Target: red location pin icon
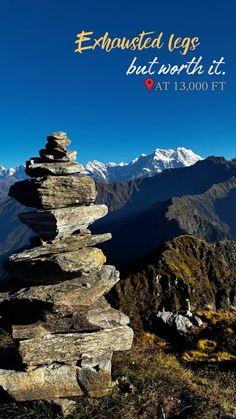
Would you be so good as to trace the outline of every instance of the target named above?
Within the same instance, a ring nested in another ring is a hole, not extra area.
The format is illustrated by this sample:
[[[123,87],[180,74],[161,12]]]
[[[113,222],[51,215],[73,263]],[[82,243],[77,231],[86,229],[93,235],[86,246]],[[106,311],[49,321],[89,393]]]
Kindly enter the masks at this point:
[[[154,79],[153,79],[149,77],[145,79],[145,84],[147,88],[149,91],[149,93],[152,88],[154,84]]]

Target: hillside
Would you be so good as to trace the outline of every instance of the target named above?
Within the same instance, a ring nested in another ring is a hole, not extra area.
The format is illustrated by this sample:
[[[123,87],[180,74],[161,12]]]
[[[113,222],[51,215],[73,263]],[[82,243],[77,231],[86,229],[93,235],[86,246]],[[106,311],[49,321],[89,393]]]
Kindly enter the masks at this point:
[[[106,219],[106,223],[115,219],[123,217],[130,213],[134,214],[149,207],[156,202],[163,201],[175,196],[192,195],[205,193],[212,185],[225,181],[236,175],[236,161],[228,161],[221,157],[211,157],[200,161],[189,167],[166,170],[152,177],[144,178],[126,183],[114,183],[107,185],[98,184],[98,192],[97,203],[102,202],[106,203],[109,207],[110,212],[119,210],[115,215],[111,214]]]
[[[1,262],[5,260],[11,253],[20,248],[27,245],[29,237],[32,236],[31,232],[28,228],[21,224],[18,218],[18,214],[21,212],[26,211],[26,208],[22,206],[14,200],[7,197],[0,199],[0,224],[1,228],[0,251],[0,275],[3,275],[3,272]]]
[[[236,266],[236,241],[220,241],[215,244],[211,244],[191,236],[181,236],[164,244],[151,253],[129,265],[122,274],[123,279],[113,292],[111,296],[113,302],[123,309],[125,313],[129,315],[132,327],[136,330],[145,329],[152,330],[155,325],[155,314],[159,309],[174,312],[186,311],[186,298],[190,301],[191,306],[194,310],[210,305],[218,309],[222,307],[227,308],[231,306],[235,300]]]
[[[232,177],[227,181],[214,185],[206,192],[200,195],[177,197],[172,198],[168,209],[166,215],[169,221],[175,221],[180,229],[184,232],[209,241],[214,241],[236,237],[236,222],[235,218],[236,208],[236,177]]]
[[[172,199],[186,196],[203,195],[213,186],[227,181],[236,175],[236,161],[228,161],[221,157],[211,157],[198,162],[192,166],[184,168],[166,170],[154,177],[142,179],[127,183],[116,183],[108,185],[98,185],[98,192],[97,203],[103,202],[109,205],[109,215],[95,224],[94,231],[111,231],[113,239],[109,245],[103,244],[109,261],[120,267],[150,251],[165,241],[182,234],[192,234],[193,229],[191,224],[192,214],[189,223],[181,224],[178,217],[178,200]],[[217,212],[215,216],[222,231],[216,232],[217,226],[212,234],[207,234],[203,227],[200,237],[211,241],[215,236],[217,240],[227,239],[235,237],[226,223],[230,222],[226,207],[229,199],[231,203],[231,194],[228,198],[218,199],[217,206],[222,201],[223,208],[218,207],[212,210]],[[169,214],[168,208],[173,205]],[[183,214],[182,219],[186,218],[183,210]],[[201,229],[200,221],[197,227]],[[211,221],[212,214],[208,217]],[[214,227],[209,225],[209,230]],[[205,208],[201,209],[205,213]],[[203,214],[203,218],[207,216]]]

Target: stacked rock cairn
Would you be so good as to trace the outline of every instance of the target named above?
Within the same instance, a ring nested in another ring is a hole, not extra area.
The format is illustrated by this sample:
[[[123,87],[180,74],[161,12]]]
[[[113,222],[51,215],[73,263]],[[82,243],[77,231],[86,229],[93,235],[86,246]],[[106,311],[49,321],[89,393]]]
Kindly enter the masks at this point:
[[[94,246],[111,238],[111,234],[92,235],[88,227],[91,223],[107,214],[107,206],[95,204],[96,188],[94,180],[83,173],[84,169],[82,165],[76,162],[76,152],[67,150],[70,142],[65,132],[56,132],[47,137],[46,148],[39,151],[40,157],[32,158],[26,162],[26,174],[31,178],[16,183],[11,187],[9,195],[33,210],[19,214],[19,219],[36,233],[31,239],[31,248],[13,255],[9,259],[9,268],[17,290],[0,293],[0,314],[10,325],[11,335],[20,360],[18,369],[0,369],[0,389],[17,401],[44,399],[56,401],[85,395],[91,397],[100,397],[106,394],[111,386],[111,364],[113,352],[128,350],[132,346],[133,332],[128,325],[129,321],[128,317],[108,304],[104,296],[119,280],[119,273],[114,266],[105,265],[106,259],[101,249]]]

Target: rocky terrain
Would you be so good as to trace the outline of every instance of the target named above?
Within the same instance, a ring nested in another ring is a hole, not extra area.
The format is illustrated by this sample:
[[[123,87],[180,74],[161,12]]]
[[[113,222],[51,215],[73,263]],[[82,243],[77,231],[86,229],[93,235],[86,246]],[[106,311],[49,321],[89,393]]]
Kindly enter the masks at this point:
[[[159,323],[157,317],[158,312],[178,313],[188,317],[189,312],[208,306],[218,309],[222,308],[227,309],[236,304],[236,241],[222,241],[211,244],[192,236],[184,235],[176,238],[164,244],[151,253],[135,261],[127,267],[122,274],[123,279],[111,292],[111,301],[124,310],[130,317],[132,326],[136,331],[143,330],[157,331],[156,327]]]
[[[119,280],[119,273],[114,266],[105,265],[106,257],[96,245],[111,238],[110,233],[93,235],[87,227],[100,217],[107,215],[107,206],[94,203],[97,195],[94,179],[87,176],[67,176],[83,172],[83,167],[78,163],[74,163],[76,152],[65,149],[71,143],[65,133],[59,132],[48,136],[45,148],[39,151],[40,157],[32,158],[26,163],[26,171],[30,178],[16,183],[10,189],[9,195],[25,206],[37,208],[19,215],[22,222],[36,234],[31,239],[31,247],[27,250],[14,254],[9,258],[8,269],[13,279],[6,284],[5,290],[0,293],[0,310],[2,329],[9,333],[10,347],[5,347],[2,343],[1,358],[0,385],[5,394],[18,401],[27,400],[50,399],[61,404],[61,399],[84,395],[100,397],[107,393],[111,384],[111,363],[113,352],[130,349],[133,338],[132,328],[128,327],[129,320],[127,316],[110,306],[104,296]]]

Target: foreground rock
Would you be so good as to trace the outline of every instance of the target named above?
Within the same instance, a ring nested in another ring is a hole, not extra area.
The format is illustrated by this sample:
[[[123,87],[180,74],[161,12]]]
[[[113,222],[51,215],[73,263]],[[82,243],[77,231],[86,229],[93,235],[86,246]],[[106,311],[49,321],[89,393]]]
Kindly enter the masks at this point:
[[[40,209],[32,212],[20,214],[20,219],[38,235],[31,238],[32,248],[13,255],[9,259],[8,268],[14,279],[14,287],[0,294],[0,314],[4,326],[11,334],[13,349],[1,353],[1,364],[10,365],[9,354],[14,351],[14,368],[0,370],[0,388],[9,396],[18,401],[42,399],[52,400],[64,406],[62,399],[85,395],[99,398],[107,393],[111,385],[111,364],[113,352],[130,349],[133,338],[133,330],[128,326],[129,318],[119,311],[111,307],[104,296],[119,280],[119,272],[112,266],[105,265],[106,258],[101,249],[94,246],[111,238],[110,233],[93,235],[87,228],[91,223],[107,214],[107,207],[103,205],[95,205],[96,193],[94,181],[87,176],[75,177],[69,175],[82,172],[82,166],[73,162],[77,153],[66,150],[70,142],[65,133],[57,132],[48,137],[45,149],[40,150],[40,158],[33,158],[27,162],[26,172],[33,178],[19,183],[11,187],[10,195],[26,206]]]
[[[13,323],[18,320],[22,321],[20,316],[33,318],[33,311],[36,304],[40,304],[42,315],[44,318],[44,307],[53,307],[53,312],[59,312],[66,314],[77,312],[81,306],[88,306],[93,304],[103,295],[109,292],[114,285],[119,281],[119,272],[112,266],[104,265],[100,271],[92,272],[88,274],[84,274],[74,279],[61,282],[51,285],[39,285],[36,287],[22,288],[14,292],[13,291],[0,293],[0,311],[4,317],[11,319]],[[14,318],[14,307],[18,307]],[[31,303],[30,307],[24,303],[27,301]]]
[[[40,368],[27,372],[23,372],[0,370],[0,386],[12,397],[17,401],[44,399],[48,399],[60,397],[77,396],[81,396],[83,393],[82,389],[79,387],[77,379],[77,368],[65,364],[64,366],[53,366]]]
[[[93,247],[88,247],[76,251],[57,253],[29,258],[25,259],[24,256],[18,259],[14,258],[10,259],[12,263],[12,272],[14,276],[18,276],[22,281],[27,282],[49,283],[58,282],[80,276],[84,273],[89,273],[95,271],[100,270],[106,260],[105,256],[100,249]]]
[[[91,333],[69,333],[66,335],[58,333],[54,335],[48,334],[45,336],[40,336],[30,339],[21,341],[20,344],[19,349],[24,363],[31,365],[38,365],[55,363],[68,363],[74,365],[80,361],[83,365],[83,362],[92,369],[95,365],[99,365],[99,358],[102,362],[107,358],[107,353],[111,353],[115,350],[120,351],[129,349],[132,338],[132,330],[128,327],[124,326]],[[97,362],[94,364],[94,359]]]
[[[82,248],[87,247],[93,246],[111,239],[111,234],[107,233],[98,235],[92,235],[88,229],[84,229],[80,234],[74,234],[70,236],[59,238],[52,241],[48,242],[41,240],[36,240],[35,236],[31,241],[36,246],[31,249],[25,251],[11,256],[10,260],[18,261],[22,259],[30,259],[45,255],[70,251],[78,250]]]
[[[50,175],[67,175],[80,173],[84,171],[84,167],[80,164],[79,163],[65,162],[64,163],[58,162],[49,163],[43,162],[38,158],[32,158],[28,161],[26,161],[26,170],[25,170],[27,175],[33,177],[40,177]]]
[[[165,333],[168,333],[168,330],[173,336],[177,334],[181,336],[185,336],[193,333],[199,328],[203,326],[201,319],[194,315],[180,314],[169,312],[163,310],[162,312],[158,312],[156,316],[157,318],[157,327],[160,326],[165,330]]]
[[[107,207],[104,205],[93,205],[89,206],[78,206],[66,208],[58,208],[49,210],[30,212],[19,214],[20,220],[43,238],[50,240],[56,237],[66,236],[71,234],[78,230],[86,229],[90,224],[103,217],[107,214]]]
[[[58,177],[54,176],[47,176],[45,177],[17,182],[10,188],[9,195],[19,201],[22,205],[42,209],[60,208],[94,203],[97,195],[94,180],[87,176],[76,177],[74,176],[62,176]]]

